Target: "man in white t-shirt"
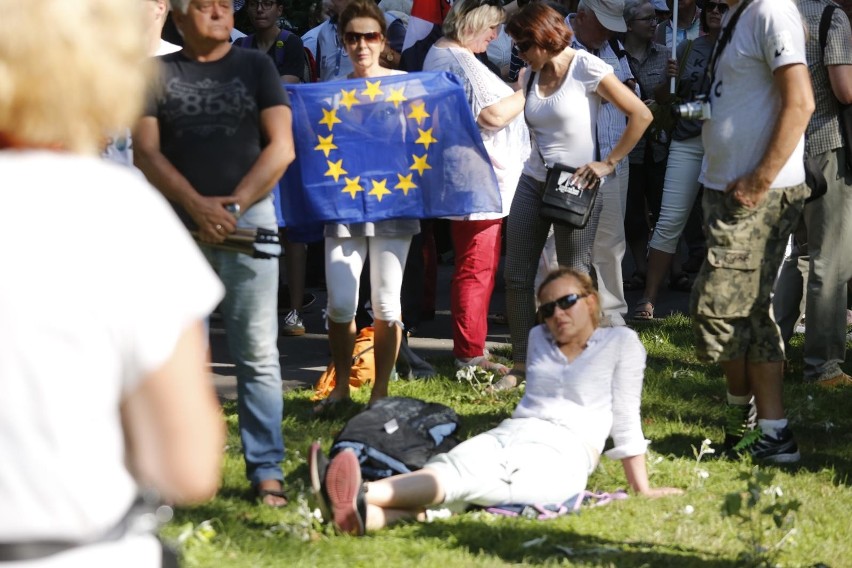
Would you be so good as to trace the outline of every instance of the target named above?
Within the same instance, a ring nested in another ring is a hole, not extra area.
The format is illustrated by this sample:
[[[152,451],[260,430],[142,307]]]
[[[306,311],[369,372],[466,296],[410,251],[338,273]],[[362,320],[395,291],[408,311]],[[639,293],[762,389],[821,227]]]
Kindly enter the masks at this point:
[[[797,224],[808,194],[803,165],[804,133],[815,105],[805,57],[805,32],[795,4],[790,0],[727,0],[729,7],[714,59],[709,64],[711,117],[704,122],[702,137],[706,151],[700,180],[705,188],[703,204],[708,253],[692,292],[691,307],[697,339],[696,351],[706,360],[720,363],[726,378],[728,406],[725,442],[728,449],[740,450],[745,445],[754,458],[779,463],[799,461],[799,450],[785,418],[782,396],[784,346],[772,313],[770,296],[789,236]],[[746,431],[754,427],[754,403],[761,436],[749,445]]]

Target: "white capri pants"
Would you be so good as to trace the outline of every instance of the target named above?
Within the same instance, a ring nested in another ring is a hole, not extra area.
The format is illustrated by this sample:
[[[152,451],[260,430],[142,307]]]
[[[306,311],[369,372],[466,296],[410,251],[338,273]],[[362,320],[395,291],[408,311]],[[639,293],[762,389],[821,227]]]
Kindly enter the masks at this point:
[[[432,457],[425,466],[437,475],[445,495],[444,504],[470,503],[482,506],[505,504],[545,504],[560,503],[585,490],[589,474],[593,471],[597,461],[592,459],[592,453],[579,436],[566,429],[551,422],[534,418],[505,419],[495,428],[461,443],[449,452]]]
[[[671,254],[677,252],[677,245],[688,219],[700,187],[698,180],[700,174],[704,151],[701,135],[685,140],[672,140],[670,147],[662,196],[660,216],[655,226],[649,246],[659,251]]]
[[[403,273],[412,236],[401,237],[347,237],[343,238],[325,237],[326,254],[325,259],[326,277],[328,292],[327,318],[335,323],[347,323],[354,320],[358,302],[360,276],[368,253],[370,260],[371,302],[375,320],[401,323],[401,289]]]

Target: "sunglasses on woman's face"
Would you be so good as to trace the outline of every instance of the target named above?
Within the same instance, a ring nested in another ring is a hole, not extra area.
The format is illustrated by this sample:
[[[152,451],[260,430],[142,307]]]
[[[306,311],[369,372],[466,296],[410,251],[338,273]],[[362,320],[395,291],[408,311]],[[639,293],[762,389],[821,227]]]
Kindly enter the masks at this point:
[[[534,42],[529,40],[525,40],[527,41],[515,42],[518,49],[518,53],[521,54],[526,52],[534,46]]]
[[[715,9],[720,14],[724,15],[728,11],[729,7],[727,3],[722,2],[718,3],[714,2],[706,2],[705,5],[705,9],[708,13]]]
[[[539,312],[543,318],[547,319],[553,316],[557,306],[564,311],[573,307],[579,300],[588,296],[588,294],[580,294],[572,293],[552,301],[539,305]]]
[[[368,32],[364,33],[352,32],[344,32],[343,38],[345,43],[351,45],[357,45],[362,38],[367,44],[373,44],[378,43],[382,40],[383,36],[381,32]]]

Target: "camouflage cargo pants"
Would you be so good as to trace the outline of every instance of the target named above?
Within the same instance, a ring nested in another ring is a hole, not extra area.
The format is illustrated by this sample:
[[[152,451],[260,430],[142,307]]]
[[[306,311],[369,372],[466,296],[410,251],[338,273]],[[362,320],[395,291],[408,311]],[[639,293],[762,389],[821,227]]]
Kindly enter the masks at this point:
[[[705,228],[707,240],[707,260],[703,265],[693,288],[690,303],[696,335],[696,351],[701,359],[713,362],[745,359],[753,363],[784,360],[784,348],[779,329],[772,313],[771,294],[789,237],[798,223],[809,189],[802,183],[794,187],[771,189],[756,209],[745,209],[722,191],[705,190],[703,201]]]

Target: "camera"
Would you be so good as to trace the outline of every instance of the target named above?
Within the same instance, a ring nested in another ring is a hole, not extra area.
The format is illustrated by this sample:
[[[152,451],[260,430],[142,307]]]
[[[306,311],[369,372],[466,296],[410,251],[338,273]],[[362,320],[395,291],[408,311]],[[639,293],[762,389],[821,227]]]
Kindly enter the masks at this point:
[[[691,120],[706,120],[711,118],[711,105],[706,95],[696,95],[695,100],[678,105],[674,105],[673,110],[674,114],[681,118]]]

